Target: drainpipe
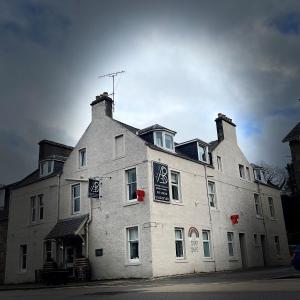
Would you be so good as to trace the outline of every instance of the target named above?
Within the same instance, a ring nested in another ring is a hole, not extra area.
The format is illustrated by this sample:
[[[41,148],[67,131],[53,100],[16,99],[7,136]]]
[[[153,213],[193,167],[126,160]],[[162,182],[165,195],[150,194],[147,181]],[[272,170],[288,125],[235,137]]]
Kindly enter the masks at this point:
[[[57,195],[57,221],[59,220],[59,216],[60,202],[60,178],[61,174],[58,174],[57,176],[58,180],[58,184]]]
[[[211,213],[210,205],[209,201],[208,184],[207,170],[207,166],[205,164],[204,166],[205,175],[205,179],[206,191],[208,204],[209,214],[209,219],[211,230],[211,232],[213,232],[212,220]],[[211,242],[212,250],[213,250],[214,258],[214,270],[216,273],[216,261],[215,252],[214,243]],[[211,240],[212,242],[212,234],[211,235]]]
[[[86,250],[86,258],[90,257],[89,256],[89,224],[91,223],[92,219],[92,198],[90,198],[89,205],[89,215],[88,219],[86,223],[86,246],[85,244]]]

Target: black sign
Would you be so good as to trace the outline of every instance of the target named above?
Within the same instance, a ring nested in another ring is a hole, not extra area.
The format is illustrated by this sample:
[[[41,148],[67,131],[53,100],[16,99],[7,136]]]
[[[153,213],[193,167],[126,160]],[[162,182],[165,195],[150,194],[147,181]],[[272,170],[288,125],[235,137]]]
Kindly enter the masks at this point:
[[[168,170],[168,166],[160,163],[154,162],[153,163],[153,170],[154,190],[154,199],[156,200],[168,202],[170,201],[169,192],[169,185]]]
[[[95,249],[95,256],[103,256],[103,249]]]
[[[91,198],[98,198],[99,200],[99,181],[100,180],[96,179],[89,178],[88,193],[88,197]]]

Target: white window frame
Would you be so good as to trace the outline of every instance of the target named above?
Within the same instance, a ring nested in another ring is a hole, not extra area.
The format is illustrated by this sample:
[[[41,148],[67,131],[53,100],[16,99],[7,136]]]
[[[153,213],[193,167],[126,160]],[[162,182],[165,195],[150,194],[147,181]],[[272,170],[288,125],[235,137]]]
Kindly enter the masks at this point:
[[[203,162],[208,163],[209,161],[208,146],[199,144],[198,142],[197,144],[198,160]],[[200,153],[200,148],[203,149],[205,154],[206,160],[204,160],[202,159],[202,155]]]
[[[48,260],[48,255],[50,252],[50,259],[52,259],[52,254],[53,256],[52,249],[52,242],[51,240],[47,240],[46,242],[45,240],[44,246],[45,252],[44,261],[47,262]],[[50,249],[49,250],[48,245],[50,245]]]
[[[184,228],[180,227],[175,227],[174,231],[175,237],[175,254],[176,260],[184,260],[185,258],[185,245],[184,232]],[[177,256],[176,250],[176,246],[177,242],[181,242],[182,246],[182,256]],[[181,238],[177,238],[176,235],[176,231],[180,231],[181,233]]]
[[[182,201],[181,188],[181,176],[180,172],[179,172],[172,170],[170,171],[171,193],[172,201],[179,203],[183,202]],[[174,199],[173,194],[173,186],[177,187],[178,195],[178,199]],[[173,183],[172,178],[172,174],[175,174],[177,177],[177,183]]]
[[[272,219],[275,219],[276,213],[275,215],[275,210],[273,198],[274,197],[268,196],[268,203],[270,215]],[[271,204],[270,202],[271,199]]]
[[[124,134],[119,134],[114,137],[114,157],[116,158],[120,158],[125,156],[125,138]],[[120,138],[124,139],[122,141],[122,150],[121,152],[123,153],[117,153],[117,139],[118,139]]]
[[[20,248],[19,252],[20,250],[19,263],[20,270],[21,272],[25,272],[27,271],[28,263],[28,248],[27,244],[21,244],[19,250]],[[25,259],[25,267],[23,267],[24,263],[24,257]],[[26,249],[26,251],[23,250]]]
[[[126,202],[132,203],[137,201],[137,194],[135,198],[131,199],[129,199],[129,185],[134,184],[136,185],[136,191],[137,189],[137,182],[138,178],[137,169],[138,168],[134,167],[125,170],[125,184],[126,198]],[[137,180],[129,183],[129,177],[128,175],[130,170],[135,170],[136,179]]]
[[[221,156],[217,156],[217,167],[220,172],[222,172],[223,171],[222,160]]]
[[[37,212],[38,214],[37,207],[37,199],[36,199],[37,197],[35,195],[30,197],[30,222],[32,223],[36,223],[37,219]]]
[[[71,185],[71,193],[72,209],[72,214],[79,214],[81,210],[81,185],[80,183],[76,183]],[[75,197],[74,196],[74,188],[77,186],[79,186],[79,196]],[[76,200],[79,199],[79,210],[77,211],[75,211],[75,200]]]
[[[52,160],[45,160],[40,162],[40,177],[44,177],[52,173],[53,173],[54,167],[54,161]],[[45,170],[45,173],[43,167],[46,163],[47,165],[47,170]],[[49,162],[50,164],[50,171],[49,168]]]
[[[168,132],[162,131],[154,131],[153,134],[154,141],[154,145],[155,145],[168,151],[170,151],[174,152],[175,151],[174,148],[174,135]],[[171,149],[166,147],[166,135],[171,137],[172,139],[172,147]],[[157,142],[157,133],[161,133],[162,135],[162,145],[158,145]]]
[[[44,219],[44,211],[45,213],[44,206],[45,208],[44,203],[44,196],[43,194],[39,194],[37,198],[38,202],[37,209],[38,207],[38,217],[39,221],[45,220]],[[41,216],[41,208],[43,213],[42,214],[42,219]],[[42,204],[41,206],[41,202],[42,200]]]
[[[212,258],[211,247],[211,234],[210,230],[208,230],[204,229],[203,231],[202,229],[202,242],[203,254],[203,258],[208,259],[208,258]],[[206,256],[205,253],[204,249],[204,244],[208,244],[209,254],[209,256]],[[207,239],[204,239],[203,236],[204,233],[207,233]]]
[[[276,255],[280,256],[281,254],[280,240],[279,235],[275,235],[274,237],[275,251]]]
[[[259,194],[255,193],[254,194],[254,200],[255,208],[256,216],[260,218],[262,217],[262,212],[261,199]]]
[[[227,239],[228,249],[228,253],[229,257],[234,257],[235,255],[235,249],[234,236],[234,232],[227,232]],[[230,249],[232,249],[232,254],[231,256]]]
[[[127,259],[129,263],[139,263],[140,261],[140,236],[139,227],[137,226],[129,226],[131,227],[127,227],[126,230],[127,252]],[[138,244],[138,258],[131,258],[131,253],[130,251],[131,247],[131,243],[135,243],[137,242]],[[129,233],[131,229],[137,229],[137,239],[133,240],[130,240],[130,235]]]
[[[239,176],[240,178],[245,180],[246,179],[245,176],[245,166],[241,164],[238,165],[239,169]]]
[[[78,150],[78,158],[79,168],[81,168],[79,169],[86,168],[87,164],[87,150],[86,148],[82,148]],[[83,164],[82,157],[82,153],[85,153],[84,156],[85,159]]]
[[[208,197],[209,205],[211,208],[215,208],[216,210],[217,206],[217,202],[216,189],[216,183],[214,181],[210,181],[210,179],[207,184],[208,193]],[[209,189],[209,185],[212,184],[213,188],[213,192],[210,192]],[[211,197],[213,194],[213,204],[214,204],[212,207],[211,202]]]
[[[251,181],[250,169],[247,165],[245,169],[246,170],[245,174],[246,172],[246,179],[249,181]]]

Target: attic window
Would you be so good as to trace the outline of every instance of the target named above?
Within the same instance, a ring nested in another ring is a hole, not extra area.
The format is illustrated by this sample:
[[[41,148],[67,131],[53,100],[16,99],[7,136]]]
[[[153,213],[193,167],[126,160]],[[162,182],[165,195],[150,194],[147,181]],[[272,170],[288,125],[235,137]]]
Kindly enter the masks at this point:
[[[209,147],[198,144],[198,158],[199,160],[204,162],[208,162],[208,148]]]
[[[47,160],[40,163],[40,176],[43,177],[48,175],[52,173],[53,171],[54,165],[54,161],[52,160]]]
[[[154,144],[159,147],[164,148],[164,149],[173,151],[174,150],[174,146],[173,135],[170,134],[163,131],[155,131],[154,134]]]
[[[262,170],[257,168],[258,169],[253,169],[254,174],[254,178],[259,181],[265,182],[265,180],[264,175]]]

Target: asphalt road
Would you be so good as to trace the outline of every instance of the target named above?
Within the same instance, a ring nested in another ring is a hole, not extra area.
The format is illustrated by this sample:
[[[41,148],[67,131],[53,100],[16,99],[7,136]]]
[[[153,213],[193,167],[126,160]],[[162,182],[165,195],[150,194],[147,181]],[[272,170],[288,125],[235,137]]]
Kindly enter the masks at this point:
[[[156,280],[125,280],[94,282],[81,286],[65,286],[52,288],[34,289],[33,286],[24,286],[24,290],[0,290],[0,300],[13,299],[44,300],[69,299],[75,300],[79,299],[90,300],[107,299],[136,300],[134,299],[150,300],[159,299],[157,300],[201,299],[205,300],[218,299],[231,300],[250,299],[277,300],[300,299],[300,272],[297,272],[290,268],[275,268],[271,269],[263,269],[244,272],[234,272],[202,274],[155,279]]]

